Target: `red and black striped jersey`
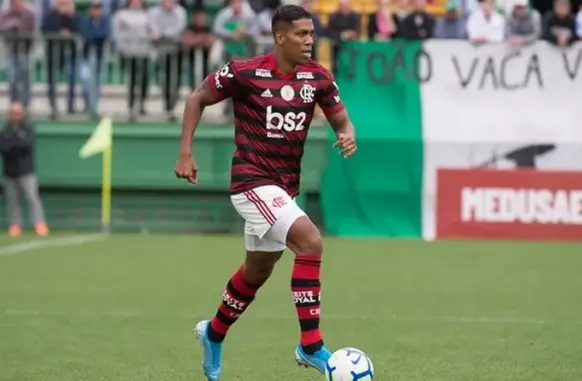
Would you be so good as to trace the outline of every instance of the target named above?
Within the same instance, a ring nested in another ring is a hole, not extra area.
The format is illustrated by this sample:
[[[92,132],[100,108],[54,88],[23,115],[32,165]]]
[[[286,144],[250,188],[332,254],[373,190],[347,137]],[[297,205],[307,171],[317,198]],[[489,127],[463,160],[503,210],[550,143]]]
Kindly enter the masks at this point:
[[[273,53],[246,60],[232,60],[215,73],[210,74],[206,80],[220,101],[231,97],[234,106],[236,151],[233,156],[231,172],[231,194],[240,193],[261,185],[276,185],[282,187],[292,198],[299,194],[301,162],[310,124],[314,115],[315,105],[319,105],[327,116],[342,111],[344,106],[339,97],[339,90],[331,74],[323,67],[314,61],[297,67],[294,73],[286,75],[280,73],[276,68]]]

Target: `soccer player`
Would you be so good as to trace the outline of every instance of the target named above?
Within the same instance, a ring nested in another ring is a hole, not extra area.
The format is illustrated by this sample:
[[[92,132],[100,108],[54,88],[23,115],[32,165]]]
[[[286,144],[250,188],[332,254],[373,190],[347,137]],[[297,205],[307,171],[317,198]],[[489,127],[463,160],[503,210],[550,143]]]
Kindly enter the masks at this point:
[[[196,185],[198,169],[192,153],[192,139],[204,108],[228,98],[232,99],[234,105],[236,150],[232,162],[230,194],[233,206],[245,221],[246,259],[227,284],[218,310],[212,319],[199,322],[195,330],[204,350],[203,371],[209,381],[220,380],[222,344],[229,329],[244,312],[255,298],[257,292],[270,276],[276,263],[288,246],[295,254],[291,283],[292,298],[296,308],[301,332],[300,343],[295,350],[295,359],[299,365],[314,368],[323,373],[331,353],[324,345],[319,327],[320,313],[320,269],[323,249],[320,231],[294,201],[299,192],[300,168],[305,142],[316,104],[320,105],[337,136],[336,146],[346,158],[356,151],[354,128],[340,99],[338,88],[329,72],[310,58],[314,39],[314,26],[310,14],[299,6],[287,5],[277,9],[271,24],[276,47],[272,53],[245,60],[232,60],[217,72],[209,75],[187,100],[183,117],[182,134],[179,157],[175,170],[176,176]]]

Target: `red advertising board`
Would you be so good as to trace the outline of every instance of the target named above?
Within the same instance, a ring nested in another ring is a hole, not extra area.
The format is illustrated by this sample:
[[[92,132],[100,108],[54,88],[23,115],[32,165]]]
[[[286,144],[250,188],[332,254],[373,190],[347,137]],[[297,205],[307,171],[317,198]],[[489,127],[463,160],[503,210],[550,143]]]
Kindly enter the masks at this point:
[[[582,172],[545,171],[531,170],[462,170],[440,169],[437,174],[437,201],[436,228],[437,238],[523,239],[530,240],[582,240]]]

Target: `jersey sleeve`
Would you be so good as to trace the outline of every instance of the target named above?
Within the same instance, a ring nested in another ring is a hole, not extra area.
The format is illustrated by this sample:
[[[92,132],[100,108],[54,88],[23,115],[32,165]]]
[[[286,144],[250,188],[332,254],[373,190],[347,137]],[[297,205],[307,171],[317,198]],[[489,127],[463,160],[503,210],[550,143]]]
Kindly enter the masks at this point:
[[[317,102],[323,111],[325,115],[332,115],[344,110],[346,108],[340,98],[339,89],[338,85],[334,80],[330,73],[326,72],[326,79],[322,81],[323,83],[323,88],[319,90],[318,95]]]
[[[239,92],[240,84],[236,69],[236,65],[231,60],[222,67],[222,68],[215,72],[208,75],[206,79],[213,92],[217,97],[219,101],[229,98],[235,98]]]

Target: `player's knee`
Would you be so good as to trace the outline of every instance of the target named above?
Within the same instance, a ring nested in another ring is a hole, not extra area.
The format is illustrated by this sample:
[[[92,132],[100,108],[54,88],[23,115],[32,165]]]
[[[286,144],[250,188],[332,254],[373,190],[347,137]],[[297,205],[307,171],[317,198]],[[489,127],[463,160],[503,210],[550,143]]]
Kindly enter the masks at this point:
[[[307,254],[320,255],[323,251],[323,243],[322,238],[320,233],[317,229],[313,229],[305,234],[304,238],[296,243],[298,254]]]

